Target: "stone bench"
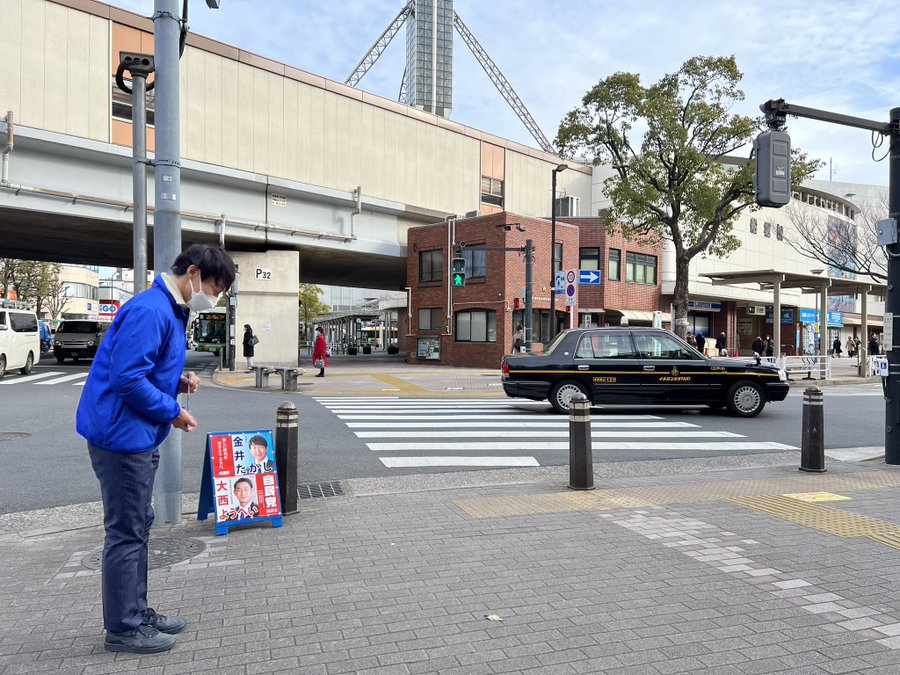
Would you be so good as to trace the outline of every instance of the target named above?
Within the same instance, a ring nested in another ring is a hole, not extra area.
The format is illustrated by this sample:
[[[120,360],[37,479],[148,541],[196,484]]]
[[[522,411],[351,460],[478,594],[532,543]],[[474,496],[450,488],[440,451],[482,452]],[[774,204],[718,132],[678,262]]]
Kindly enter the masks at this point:
[[[255,372],[256,378],[255,388],[268,388],[268,375],[277,373],[280,377],[282,391],[298,391],[297,379],[304,374],[304,370],[298,367],[261,365],[259,366],[254,366],[250,369]]]

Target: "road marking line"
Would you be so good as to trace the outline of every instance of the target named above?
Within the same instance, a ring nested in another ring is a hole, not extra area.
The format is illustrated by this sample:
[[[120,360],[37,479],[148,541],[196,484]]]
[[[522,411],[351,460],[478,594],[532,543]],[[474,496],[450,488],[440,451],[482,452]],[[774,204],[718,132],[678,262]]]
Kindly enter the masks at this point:
[[[438,415],[431,414],[427,415],[399,415],[377,414],[354,414],[344,413],[335,415],[342,420],[403,420],[426,419],[432,420],[434,424],[449,420],[470,420],[485,421],[489,419],[482,415],[473,414],[463,415],[446,414]],[[532,413],[524,414],[515,414],[519,411],[509,411],[511,412],[492,413],[492,418],[501,421],[524,420],[541,420],[540,416]],[[609,415],[602,419],[633,419],[629,416]],[[564,423],[568,424],[568,417],[559,417]]]
[[[79,373],[75,374],[69,375],[63,377],[47,381],[39,382],[35,384],[42,385],[50,385],[63,383],[69,381],[87,377],[88,373]]]
[[[356,436],[363,439],[388,438],[523,438],[567,438],[569,433],[568,429],[542,431],[530,430],[520,431],[498,430],[489,430],[477,428],[464,431],[448,431],[444,430],[424,431],[355,431]],[[593,432],[593,437],[610,438],[747,438],[741,434],[725,431],[638,431],[599,431]]]
[[[705,450],[711,451],[732,450],[798,450],[798,447],[775,442],[749,442],[727,441],[705,442],[639,442],[623,441],[621,442],[592,442],[592,450],[690,450],[694,451]],[[398,451],[480,450],[569,450],[569,442],[539,442],[535,443],[523,442],[501,442],[483,443],[471,442],[449,443],[416,443],[399,442],[395,443],[366,443],[370,450],[377,452]]]
[[[27,376],[19,377],[9,380],[0,381],[0,385],[8,385],[21,384],[45,378],[63,375],[64,371],[53,371],[35,374]]]
[[[410,422],[406,421],[390,422],[349,422],[345,424],[350,429],[381,428],[447,428],[462,427],[469,428],[473,425],[469,422],[442,422],[443,418],[438,418],[428,422]],[[520,428],[559,427],[568,429],[569,422],[567,418],[517,422],[495,421],[490,418],[481,418],[478,428]],[[591,429],[620,428],[696,428],[701,425],[683,422],[599,422],[591,420]],[[376,419],[384,419],[382,416]]]
[[[534,457],[379,457],[380,461],[388,468],[409,468],[430,467],[471,466],[522,467],[536,467],[540,465]]]

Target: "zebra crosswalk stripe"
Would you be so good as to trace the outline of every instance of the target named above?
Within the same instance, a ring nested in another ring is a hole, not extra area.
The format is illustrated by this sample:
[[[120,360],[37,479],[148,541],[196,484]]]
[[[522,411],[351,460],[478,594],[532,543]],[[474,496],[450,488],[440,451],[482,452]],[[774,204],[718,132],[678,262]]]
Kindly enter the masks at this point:
[[[61,371],[50,371],[46,372],[43,372],[21,377],[17,377],[0,381],[0,385],[12,385],[32,382],[50,377],[62,375],[65,374]]]
[[[87,373],[77,373],[47,381],[38,382],[35,384],[42,385],[51,385],[65,383],[65,382],[87,377]]]

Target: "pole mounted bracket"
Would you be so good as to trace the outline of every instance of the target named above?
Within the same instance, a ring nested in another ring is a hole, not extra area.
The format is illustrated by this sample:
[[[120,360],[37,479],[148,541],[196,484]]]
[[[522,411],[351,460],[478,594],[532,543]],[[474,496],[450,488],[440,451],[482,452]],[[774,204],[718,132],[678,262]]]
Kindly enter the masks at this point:
[[[130,94],[132,93],[132,89],[125,83],[123,75],[126,70],[130,72],[133,77],[142,77],[146,78],[151,74],[155,72],[155,62],[154,55],[120,51],[120,62],[115,75],[115,80],[117,85],[120,90]],[[149,82],[146,87],[146,92],[151,90],[155,87],[155,82]]]

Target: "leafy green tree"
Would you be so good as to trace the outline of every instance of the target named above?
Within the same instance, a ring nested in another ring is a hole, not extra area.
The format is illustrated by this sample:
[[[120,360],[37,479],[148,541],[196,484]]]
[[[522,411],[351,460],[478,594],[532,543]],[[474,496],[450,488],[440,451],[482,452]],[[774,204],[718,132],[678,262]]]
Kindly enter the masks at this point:
[[[323,292],[321,288],[313,284],[300,284],[299,289],[299,321],[303,326],[306,333],[313,317],[330,311],[330,307],[322,303],[321,299]]]
[[[583,97],[582,105],[568,113],[561,123],[555,143],[563,156],[590,155],[595,164],[609,163],[615,172],[604,184],[611,206],[606,217],[607,229],[646,242],[670,241],[675,249],[674,328],[678,335],[685,336],[690,262],[701,253],[724,258],[742,244],[731,230],[741,210],[756,207],[752,182],[754,162],[735,163],[725,159],[747,145],[762,126],[762,120],[732,113],[732,108],[745,97],[738,85],[742,77],[733,57],[692,57],[678,71],[645,88],[637,74],[618,72],[599,82]],[[820,165],[795,151],[791,167],[793,184],[798,185]]]

